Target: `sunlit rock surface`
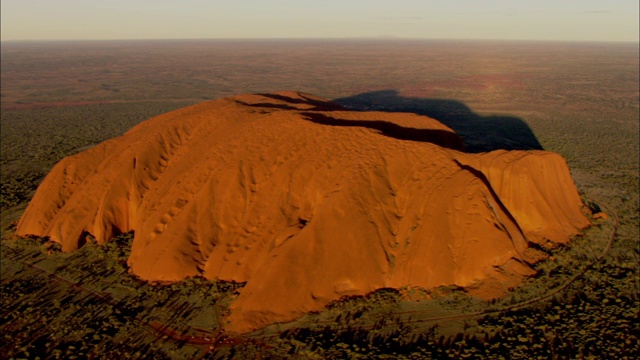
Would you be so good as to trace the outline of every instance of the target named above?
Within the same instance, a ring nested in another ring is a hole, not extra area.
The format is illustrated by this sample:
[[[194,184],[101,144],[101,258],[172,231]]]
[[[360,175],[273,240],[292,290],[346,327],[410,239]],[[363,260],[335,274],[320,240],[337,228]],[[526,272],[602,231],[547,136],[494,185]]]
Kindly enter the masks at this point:
[[[589,224],[582,212],[583,206],[563,157],[546,151],[497,151],[479,154],[464,154],[462,140],[450,129],[432,118],[405,113],[350,111],[319,97],[293,92],[271,94],[241,95],[194,105],[147,120],[125,134],[60,161],[42,183],[18,225],[17,234],[47,236],[63,245],[63,251],[73,251],[83,244],[89,234],[102,244],[121,232],[136,231],[129,263],[131,271],[145,280],[174,281],[193,276],[247,283],[232,306],[227,331],[246,332],[272,323],[295,319],[346,295],[362,295],[384,287],[418,286],[428,289],[443,285],[459,285],[489,297],[533,271],[529,266],[536,256],[531,244],[565,243]]]

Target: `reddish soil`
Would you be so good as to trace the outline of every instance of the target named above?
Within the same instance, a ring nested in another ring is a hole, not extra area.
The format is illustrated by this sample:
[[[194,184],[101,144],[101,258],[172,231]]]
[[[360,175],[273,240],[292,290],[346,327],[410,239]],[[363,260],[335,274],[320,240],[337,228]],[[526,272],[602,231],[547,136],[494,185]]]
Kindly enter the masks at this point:
[[[113,103],[110,101],[69,101],[65,102],[48,102],[26,103],[10,103],[3,107],[3,110],[13,111],[20,110],[29,110],[36,109],[53,108],[66,107],[99,104],[106,104]]]

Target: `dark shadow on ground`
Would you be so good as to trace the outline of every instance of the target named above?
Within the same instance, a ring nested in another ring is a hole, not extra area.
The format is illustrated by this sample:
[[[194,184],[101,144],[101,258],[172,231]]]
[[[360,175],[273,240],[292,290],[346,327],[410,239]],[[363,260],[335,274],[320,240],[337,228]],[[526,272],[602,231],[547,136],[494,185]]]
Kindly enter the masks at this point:
[[[521,118],[505,116],[481,116],[475,113],[463,103],[455,100],[447,99],[429,99],[402,97],[395,89],[371,92],[334,100],[337,103],[349,109],[358,110],[370,110],[400,112],[409,112],[427,116],[437,120],[453,129],[464,140],[466,152],[483,152],[501,149],[510,150],[542,150],[542,147],[528,125]]]

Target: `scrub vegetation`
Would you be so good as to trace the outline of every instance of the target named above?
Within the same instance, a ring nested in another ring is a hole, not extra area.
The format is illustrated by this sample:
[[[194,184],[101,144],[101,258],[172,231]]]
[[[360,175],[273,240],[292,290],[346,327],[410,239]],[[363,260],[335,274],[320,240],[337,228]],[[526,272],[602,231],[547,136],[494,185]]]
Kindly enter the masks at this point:
[[[636,45],[596,44],[373,42],[295,42],[233,43],[193,41],[144,44],[117,43],[3,44],[1,135],[0,149],[2,237],[0,351],[4,358],[107,358],[212,358],[462,358],[633,358],[640,350],[638,251],[639,133],[638,49]],[[57,161],[124,132],[146,118],[208,98],[285,89],[300,90],[331,98],[350,108],[408,111],[433,116],[458,131],[474,152],[499,148],[541,148],[563,154],[586,204],[609,215],[605,218],[593,218],[593,226],[567,245],[549,250],[550,259],[535,265],[538,273],[500,299],[485,301],[469,296],[464,289],[383,289],[363,297],[344,298],[320,312],[309,314],[291,323],[273,325],[236,338],[224,333],[224,316],[242,284],[195,278],[172,284],[148,284],[129,274],[126,262],[133,234],[124,234],[101,246],[90,242],[72,254],[59,253],[59,245],[37,238],[14,239],[11,231],[42,178]],[[492,120],[510,123],[517,135],[492,128]]]

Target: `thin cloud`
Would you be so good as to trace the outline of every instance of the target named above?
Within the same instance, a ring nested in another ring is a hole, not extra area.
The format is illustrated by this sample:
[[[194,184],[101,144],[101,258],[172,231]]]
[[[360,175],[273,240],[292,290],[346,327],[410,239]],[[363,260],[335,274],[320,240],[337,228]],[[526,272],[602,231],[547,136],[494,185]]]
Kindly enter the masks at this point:
[[[599,14],[610,13],[613,11],[607,10],[588,10],[586,11],[581,11],[584,13]]]

